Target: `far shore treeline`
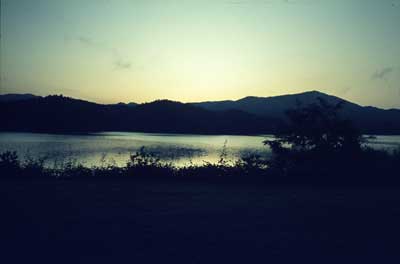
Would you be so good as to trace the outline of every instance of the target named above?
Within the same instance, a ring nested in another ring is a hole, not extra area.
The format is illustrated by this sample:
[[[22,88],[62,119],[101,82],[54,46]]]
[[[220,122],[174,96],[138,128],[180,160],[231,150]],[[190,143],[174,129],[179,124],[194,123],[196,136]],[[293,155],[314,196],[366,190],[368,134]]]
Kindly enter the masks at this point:
[[[299,106],[304,106],[318,102],[318,97],[332,104],[344,102],[340,112],[341,117],[352,122],[361,133],[368,134],[400,134],[400,110],[396,109],[385,110],[373,107],[365,107],[319,92],[313,91],[299,94],[270,97],[248,97],[235,101],[204,102],[196,103],[183,103],[166,100],[159,100],[149,103],[138,104],[132,103],[124,103],[104,105],[62,96],[49,96],[43,97],[31,95],[14,94],[0,95],[0,114],[1,122],[0,131],[42,132],[49,133],[79,133],[105,131],[127,131],[165,133],[220,134],[275,134],[287,120],[286,111]]]
[[[382,150],[375,150],[363,144],[365,140],[360,131],[351,121],[341,118],[340,111],[343,107],[342,101],[332,105],[320,97],[317,102],[303,106],[298,106],[286,112],[286,122],[282,124],[275,134],[275,139],[263,141],[272,149],[272,155],[267,157],[259,154],[249,154],[234,162],[228,161],[225,146],[221,151],[220,158],[216,164],[206,162],[201,166],[190,165],[183,167],[177,167],[170,163],[161,162],[159,157],[148,152],[143,148],[131,155],[125,167],[119,167],[112,164],[105,164],[88,168],[79,163],[67,162],[61,168],[51,168],[44,166],[44,160],[39,158],[21,161],[16,152],[6,151],[0,154],[0,174],[3,179],[87,179],[101,178],[148,179],[159,178],[190,179],[259,180],[278,183],[358,183],[385,184],[400,183],[399,173],[400,167],[400,149],[389,152]],[[72,100],[59,97],[51,97],[51,99],[68,101]]]

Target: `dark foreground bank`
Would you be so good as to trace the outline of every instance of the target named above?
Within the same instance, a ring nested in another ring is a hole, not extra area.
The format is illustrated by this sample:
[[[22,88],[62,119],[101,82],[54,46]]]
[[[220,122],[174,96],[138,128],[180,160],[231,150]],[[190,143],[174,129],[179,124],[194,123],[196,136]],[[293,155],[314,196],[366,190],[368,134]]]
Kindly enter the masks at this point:
[[[288,186],[208,182],[134,180],[115,180],[100,181],[85,180],[67,181],[40,180],[30,181],[19,181],[1,180],[0,193],[2,204],[2,263],[139,263],[266,263],[271,260],[275,263],[311,263],[398,263],[400,256],[398,245],[400,234],[400,191],[398,187],[334,187]]]

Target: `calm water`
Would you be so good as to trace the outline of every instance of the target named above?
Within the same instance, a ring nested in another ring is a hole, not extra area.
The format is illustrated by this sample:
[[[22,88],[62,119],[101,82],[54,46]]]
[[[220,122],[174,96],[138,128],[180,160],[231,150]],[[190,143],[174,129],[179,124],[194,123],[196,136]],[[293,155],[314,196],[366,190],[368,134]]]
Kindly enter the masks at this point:
[[[66,135],[19,133],[0,133],[0,152],[11,150],[17,151],[22,158],[37,157],[46,158],[48,166],[58,166],[67,161],[78,161],[86,166],[99,165],[113,163],[120,166],[125,165],[129,158],[129,155],[144,146],[146,150],[160,157],[163,161],[172,162],[179,166],[191,163],[199,165],[206,161],[213,163],[217,161],[225,142],[229,160],[234,161],[242,155],[256,153],[268,155],[270,151],[262,142],[266,139],[273,139],[271,135],[249,136],[214,135],[199,135],[165,134],[118,132],[105,132],[81,135]],[[377,136],[369,141],[369,145],[375,148],[391,149],[400,147],[400,136]]]

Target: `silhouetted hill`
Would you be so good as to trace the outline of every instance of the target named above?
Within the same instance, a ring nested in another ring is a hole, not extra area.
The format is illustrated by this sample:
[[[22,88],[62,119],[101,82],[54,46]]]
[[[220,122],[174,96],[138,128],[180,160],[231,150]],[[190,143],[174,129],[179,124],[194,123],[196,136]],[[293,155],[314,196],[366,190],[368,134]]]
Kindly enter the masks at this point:
[[[284,112],[300,103],[304,105],[316,102],[320,97],[329,103],[344,101],[337,97],[314,91],[298,94],[269,97],[248,97],[235,101],[228,101],[193,103],[183,103],[166,100],[159,100],[145,104],[123,103],[105,105],[59,96],[38,97],[33,95],[12,95],[0,95],[0,117],[2,121],[0,130],[7,131],[62,132],[121,131],[133,131],[171,133],[235,134],[250,134],[273,133],[275,129],[285,118]],[[395,109],[385,110],[373,107],[365,107],[346,101],[342,110],[344,118],[352,120],[364,133],[377,134],[400,134],[400,110]],[[19,100],[6,100],[2,98],[22,98]]]
[[[104,124],[109,123],[111,113],[106,109],[117,109],[120,107],[110,107],[84,101],[69,98],[61,96],[48,96],[46,97],[40,97],[27,100],[0,103],[0,114],[2,121],[2,130],[25,131],[50,132],[72,132],[95,131],[103,129],[105,127],[99,119],[103,120]]]
[[[141,131],[161,132],[184,133],[231,133],[235,134],[248,133],[257,133],[261,131],[271,131],[275,124],[274,120],[269,120],[247,113],[241,111],[233,110],[217,112],[208,110],[188,104],[166,100],[159,100],[154,102],[138,105],[131,117],[133,122],[137,124],[136,128]]]
[[[234,101],[215,101],[195,103],[192,104],[198,106],[215,111],[225,111],[231,109],[235,109],[262,116],[272,116],[280,118],[285,117],[285,111],[296,106],[297,102],[306,105],[317,102],[319,97],[330,103],[335,103],[344,100],[337,97],[314,91],[302,93],[269,97],[258,97],[250,96]],[[353,103],[347,102],[345,104],[351,104]]]
[[[294,108],[299,102],[303,105],[314,103],[320,98],[331,104],[344,101],[343,109],[341,111],[344,118],[352,120],[364,133],[382,134],[391,133],[396,134],[400,133],[400,110],[396,109],[386,110],[368,106],[364,107],[345,100],[338,97],[329,95],[317,91],[303,92],[305,93],[268,97],[254,97],[250,96],[236,101],[220,101],[193,103],[193,105],[214,111],[225,111],[231,109],[239,110],[260,116],[275,119],[281,119],[285,118],[285,112],[289,109]]]
[[[117,106],[124,106],[135,107],[139,104],[132,102],[127,103],[121,102],[120,102],[116,104],[110,104],[110,106],[116,105]]]
[[[193,133],[216,134],[220,133],[239,134],[266,133],[273,130],[276,121],[236,110],[222,111],[210,111],[193,105],[165,100],[160,100],[135,106],[128,104],[103,105],[61,96],[48,96],[28,100],[0,103],[0,117],[2,121],[1,131],[10,131],[57,132],[55,133],[68,132],[113,131],[131,131],[177,133]]]
[[[25,100],[37,98],[40,96],[36,96],[32,94],[3,94],[5,95],[0,95],[0,102],[9,102]]]

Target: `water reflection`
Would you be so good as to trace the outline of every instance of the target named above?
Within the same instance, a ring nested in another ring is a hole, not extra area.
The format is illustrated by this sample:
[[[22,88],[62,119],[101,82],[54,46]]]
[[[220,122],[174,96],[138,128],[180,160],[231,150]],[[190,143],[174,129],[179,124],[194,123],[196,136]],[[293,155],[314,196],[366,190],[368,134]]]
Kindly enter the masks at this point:
[[[143,145],[147,151],[156,155],[166,162],[171,162],[178,166],[190,164],[201,165],[205,161],[213,163],[217,162],[224,143],[226,141],[227,158],[233,162],[237,160],[240,156],[252,153],[257,153],[263,155],[270,155],[270,150],[262,142],[266,139],[272,139],[272,135],[246,136],[220,135],[193,135],[169,134],[115,132],[105,132],[92,134],[76,135],[35,134],[29,133],[0,133],[0,151],[11,150],[17,151],[22,158],[35,157],[46,157],[48,166],[57,166],[66,161],[73,161],[82,163],[86,166],[101,165],[107,163],[111,163],[121,166],[125,165],[131,154],[138,151]],[[400,146],[400,136],[377,136],[373,139],[369,139],[369,145],[375,148],[381,148],[392,149]]]

